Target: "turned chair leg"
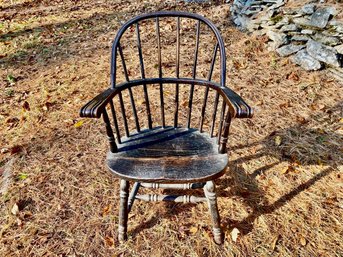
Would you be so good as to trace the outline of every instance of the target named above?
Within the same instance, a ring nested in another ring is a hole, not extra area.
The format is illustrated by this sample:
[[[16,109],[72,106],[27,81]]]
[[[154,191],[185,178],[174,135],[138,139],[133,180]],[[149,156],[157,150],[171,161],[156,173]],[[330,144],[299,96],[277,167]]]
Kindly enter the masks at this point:
[[[210,213],[211,215],[213,226],[213,234],[215,243],[220,244],[224,243],[223,242],[223,234],[220,225],[220,218],[218,210],[216,193],[215,192],[215,185],[213,181],[208,181],[204,187],[204,192],[207,199],[208,204]]]
[[[118,236],[119,242],[123,242],[123,241],[127,240],[127,233],[128,213],[128,202],[129,186],[129,182],[125,180],[121,180],[120,183],[120,204],[119,217],[119,221]]]

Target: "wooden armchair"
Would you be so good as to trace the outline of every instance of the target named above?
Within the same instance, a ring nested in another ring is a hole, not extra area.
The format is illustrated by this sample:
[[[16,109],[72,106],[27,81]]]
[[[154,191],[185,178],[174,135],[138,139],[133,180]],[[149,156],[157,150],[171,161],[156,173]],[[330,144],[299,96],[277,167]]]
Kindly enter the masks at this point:
[[[228,161],[227,146],[230,125],[233,118],[252,118],[252,109],[234,92],[226,86],[226,58],[223,40],[216,26],[203,17],[196,14],[172,11],[163,11],[142,15],[132,19],[122,26],[114,40],[111,59],[111,86],[81,108],[80,117],[98,118],[103,116],[110,147],[107,157],[107,167],[120,181],[119,242],[127,239],[127,228],[128,216],[134,200],[187,202],[196,203],[206,201],[209,206],[213,224],[214,241],[220,245],[223,241],[223,235],[220,225],[220,217],[218,212],[214,180],[224,174]],[[164,195],[137,195],[140,187],[171,189],[188,189],[203,188],[205,197]],[[130,193],[129,182],[134,182]],[[200,62],[200,55],[206,56],[204,60]],[[197,112],[193,111],[196,105],[200,106]],[[144,123],[146,118],[146,129],[141,128]],[[157,109],[158,113],[153,117],[153,111]],[[215,82],[215,71],[219,82]],[[120,136],[124,130],[125,137]],[[181,100],[187,97],[187,101]],[[201,96],[196,98],[195,94]],[[168,57],[163,57],[162,53]]]

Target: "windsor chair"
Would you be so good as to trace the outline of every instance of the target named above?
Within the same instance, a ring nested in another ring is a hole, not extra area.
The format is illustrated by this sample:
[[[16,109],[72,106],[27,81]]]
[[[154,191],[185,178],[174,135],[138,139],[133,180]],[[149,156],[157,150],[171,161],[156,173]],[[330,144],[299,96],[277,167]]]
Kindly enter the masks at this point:
[[[114,39],[111,55],[111,86],[81,108],[80,117],[103,118],[110,147],[106,160],[109,170],[120,179],[120,204],[118,240],[122,241],[127,239],[127,231],[128,215],[135,200],[189,202],[193,203],[204,202],[208,203],[213,225],[214,241],[218,244],[223,243],[223,235],[220,224],[214,180],[224,174],[228,163],[227,144],[230,125],[233,118],[252,118],[252,109],[234,92],[226,86],[226,58],[223,40],[216,26],[205,18],[196,14],[173,11],[162,11],[135,17],[122,26]],[[205,197],[145,194],[138,195],[139,188],[190,189],[203,188]],[[142,40],[144,33],[147,46],[145,50],[149,53],[155,52],[154,57],[149,59],[143,52]],[[195,125],[196,115],[192,115],[193,107],[198,104],[198,130]],[[207,66],[207,72],[196,72],[199,66]],[[143,117],[146,117],[147,129],[141,129]],[[158,119],[151,114],[158,106]],[[202,95],[200,100],[194,98],[195,93]],[[133,51],[125,53],[131,43]],[[206,56],[205,61],[200,61],[200,55]],[[134,185],[129,193],[129,181]],[[151,97],[150,91],[155,91],[155,97]],[[188,101],[181,102],[185,95]],[[163,59],[162,52],[168,57]],[[128,35],[126,42],[123,35]],[[202,43],[204,50],[199,49]],[[148,23],[150,27],[143,29]],[[121,135],[123,129],[126,136]],[[204,37],[205,44],[200,40]],[[185,51],[193,53],[187,55]],[[151,101],[157,102],[154,106]],[[174,89],[174,94],[169,93]],[[184,38],[190,38],[189,42]],[[190,55],[194,58],[186,57]],[[167,96],[170,100],[166,101]]]

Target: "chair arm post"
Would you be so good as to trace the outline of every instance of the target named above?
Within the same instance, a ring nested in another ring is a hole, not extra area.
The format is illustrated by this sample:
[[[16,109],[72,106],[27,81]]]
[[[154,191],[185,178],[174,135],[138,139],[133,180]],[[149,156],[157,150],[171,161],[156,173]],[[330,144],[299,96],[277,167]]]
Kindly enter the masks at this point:
[[[113,131],[111,127],[108,115],[106,109],[105,109],[102,114],[104,122],[105,122],[106,130],[106,131],[108,138],[110,146],[110,151],[113,153],[117,152],[118,150],[113,133]]]
[[[228,140],[229,131],[232,117],[230,110],[230,108],[228,111],[224,122],[223,131],[220,141],[219,149],[219,153],[223,154],[224,153],[228,150],[227,149],[226,145]]]

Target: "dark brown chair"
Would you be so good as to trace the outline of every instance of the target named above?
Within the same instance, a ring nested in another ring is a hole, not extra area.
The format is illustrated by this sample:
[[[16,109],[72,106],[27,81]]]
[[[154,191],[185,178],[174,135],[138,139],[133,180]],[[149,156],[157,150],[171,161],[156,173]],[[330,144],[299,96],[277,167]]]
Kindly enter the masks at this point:
[[[120,181],[119,241],[127,239],[127,229],[128,215],[135,199],[147,201],[168,201],[196,203],[206,201],[209,206],[213,224],[214,241],[220,245],[223,241],[223,237],[217,205],[214,180],[223,175],[228,164],[227,145],[230,125],[233,118],[248,118],[252,116],[252,110],[239,96],[226,86],[226,58],[223,40],[216,26],[200,15],[173,11],[162,11],[139,16],[130,20],[121,27],[113,43],[111,61],[111,86],[81,108],[80,117],[98,118],[103,117],[110,146],[107,158],[107,167]],[[190,189],[203,188],[205,197],[164,195],[136,195],[140,187],[168,189]],[[143,117],[146,116],[147,128],[141,129]],[[207,74],[204,76],[204,69],[198,73],[197,68],[207,66]],[[218,83],[214,78],[214,70],[218,70]],[[158,119],[153,117],[154,109],[158,109]],[[197,115],[194,115],[194,105],[199,105]],[[180,102],[186,93],[187,88],[187,102]],[[129,182],[134,182],[131,192],[129,194]],[[200,55],[206,56],[205,60],[200,62]],[[122,128],[127,136],[121,137]],[[201,100],[193,96],[201,94]],[[193,127],[197,119],[198,129]],[[202,131],[208,127],[208,134]],[[144,36],[145,47],[141,43]],[[168,56],[164,59],[162,53]],[[153,96],[148,91],[155,92]],[[203,36],[205,42],[200,41]],[[185,53],[190,50],[192,54]],[[208,50],[211,45],[212,50]],[[148,54],[144,52],[144,47]]]

